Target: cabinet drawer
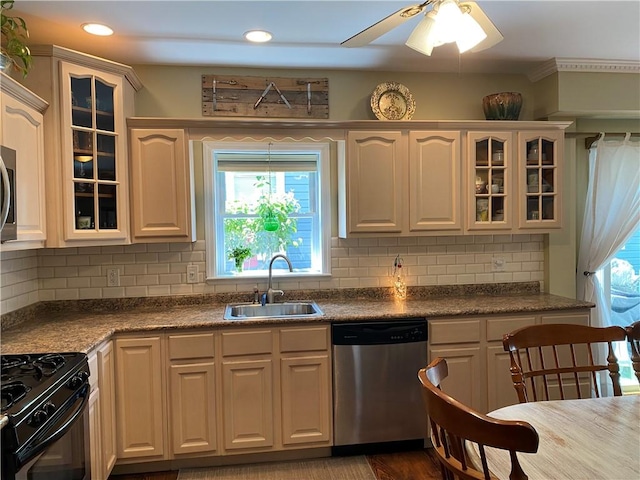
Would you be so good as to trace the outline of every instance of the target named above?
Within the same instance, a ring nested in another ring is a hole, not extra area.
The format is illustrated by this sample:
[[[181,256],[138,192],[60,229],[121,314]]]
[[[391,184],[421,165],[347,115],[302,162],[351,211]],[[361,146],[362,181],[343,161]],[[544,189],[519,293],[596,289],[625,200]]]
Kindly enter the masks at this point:
[[[169,357],[171,360],[191,358],[214,357],[214,333],[201,333],[199,334],[169,335]]]
[[[487,320],[487,341],[502,341],[503,335],[514,331],[520,328],[531,325],[536,323],[536,316],[527,316],[525,317],[512,317],[498,318]]]
[[[474,319],[456,320],[452,319],[444,321],[429,321],[429,343],[433,345],[438,344],[479,342],[481,338],[480,329],[480,319]]]
[[[319,326],[321,327],[289,328],[284,328],[280,330],[280,352],[286,352],[309,351],[325,351],[329,349],[328,336],[328,326]]]
[[[570,324],[583,325],[587,326],[590,325],[590,312],[567,312],[565,313],[546,314],[541,316],[541,324],[548,324],[563,323]]]
[[[270,354],[273,350],[272,334],[271,330],[253,330],[251,331],[227,332],[222,332],[222,352],[223,356],[245,355],[256,354]]]

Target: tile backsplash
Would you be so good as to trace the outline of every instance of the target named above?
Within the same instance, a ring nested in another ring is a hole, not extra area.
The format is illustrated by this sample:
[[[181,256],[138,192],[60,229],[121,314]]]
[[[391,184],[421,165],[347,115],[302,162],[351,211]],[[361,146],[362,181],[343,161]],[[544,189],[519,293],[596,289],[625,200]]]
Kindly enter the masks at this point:
[[[80,299],[158,296],[251,291],[256,282],[262,291],[266,286],[266,279],[222,280],[208,284],[204,281],[205,261],[205,243],[200,240],[192,244],[140,244],[121,246],[87,247],[1,253],[0,312],[7,313],[40,301]],[[408,285],[442,285],[544,281],[544,234],[523,235],[493,235],[434,237],[346,239],[332,238],[332,276],[309,279],[282,276],[274,279],[274,285],[286,291],[300,289],[383,287],[391,285],[394,258],[399,254],[403,257],[405,278]],[[107,269],[119,270],[119,287],[107,286]],[[198,283],[187,283],[187,265],[198,265]],[[492,257],[501,257],[505,262],[504,271],[492,271]]]

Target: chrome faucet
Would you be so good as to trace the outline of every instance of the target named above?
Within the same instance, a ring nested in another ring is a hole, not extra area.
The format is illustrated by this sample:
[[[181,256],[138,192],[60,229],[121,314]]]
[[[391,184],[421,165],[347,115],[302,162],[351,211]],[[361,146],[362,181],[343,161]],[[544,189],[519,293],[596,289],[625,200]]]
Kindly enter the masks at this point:
[[[291,263],[289,259],[283,254],[275,254],[271,259],[269,263],[268,276],[268,283],[267,292],[263,296],[263,303],[274,303],[274,294],[277,293],[284,296],[284,292],[281,290],[274,290],[272,287],[272,266],[274,262],[277,258],[282,258],[287,262],[290,272],[293,272],[293,268]]]

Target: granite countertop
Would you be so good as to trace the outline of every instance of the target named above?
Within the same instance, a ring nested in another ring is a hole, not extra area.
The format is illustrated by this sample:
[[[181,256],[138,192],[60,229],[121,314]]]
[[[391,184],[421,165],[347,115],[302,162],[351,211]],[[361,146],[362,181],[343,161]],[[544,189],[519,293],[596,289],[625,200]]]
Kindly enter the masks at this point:
[[[314,300],[324,312],[324,316],[319,318],[223,320],[226,303],[247,301],[247,296],[208,303],[202,298],[195,299],[168,297],[164,302],[157,300],[149,304],[134,302],[100,311],[96,307],[97,303],[63,303],[56,306],[46,305],[30,318],[3,329],[0,344],[1,354],[75,351],[88,352],[115,333],[136,332],[160,332],[187,328],[234,327],[265,325],[280,325],[285,323],[350,322],[421,317],[429,318],[468,315],[486,315],[583,309],[593,308],[593,303],[538,292],[528,284],[529,288],[486,291],[462,291],[458,289],[414,294],[404,301],[394,300],[392,296],[369,290],[363,294],[361,290],[348,299],[342,294],[337,298],[315,292],[296,292],[295,300]],[[177,305],[166,302],[181,303]]]

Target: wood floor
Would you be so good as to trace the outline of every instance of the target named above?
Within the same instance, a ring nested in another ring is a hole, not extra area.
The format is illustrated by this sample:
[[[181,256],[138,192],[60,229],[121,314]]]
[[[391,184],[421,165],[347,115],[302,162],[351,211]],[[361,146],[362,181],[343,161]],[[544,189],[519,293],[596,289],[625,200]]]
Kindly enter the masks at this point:
[[[437,459],[431,450],[421,450],[417,451],[384,454],[370,455],[367,458],[376,476],[377,480],[430,480],[440,479],[440,468]],[[172,471],[170,472],[164,472],[130,475],[111,475],[108,480],[177,480],[178,471]]]

